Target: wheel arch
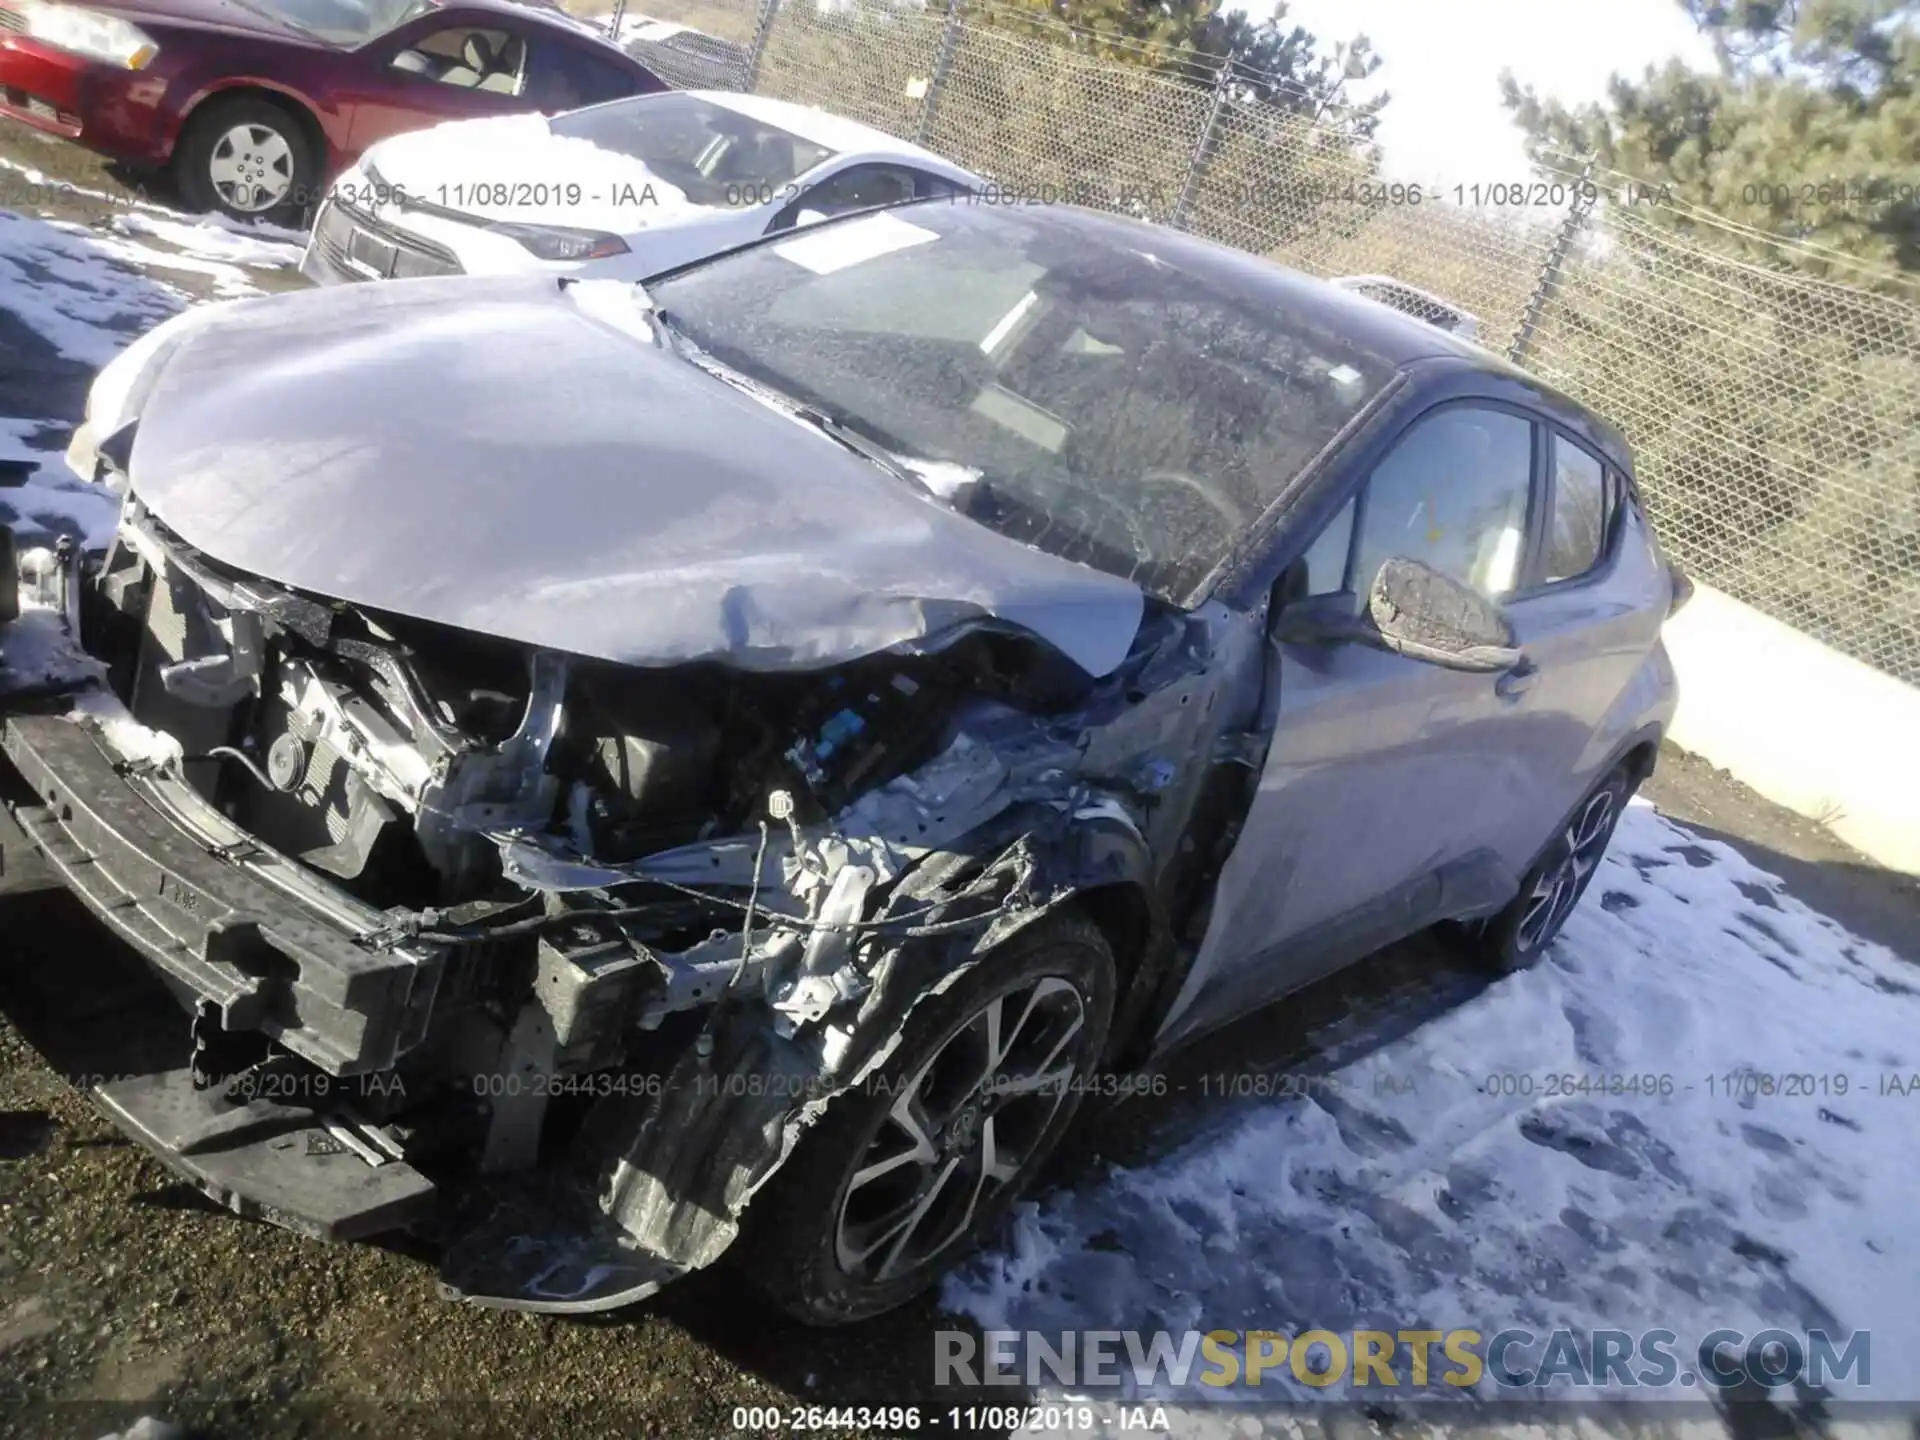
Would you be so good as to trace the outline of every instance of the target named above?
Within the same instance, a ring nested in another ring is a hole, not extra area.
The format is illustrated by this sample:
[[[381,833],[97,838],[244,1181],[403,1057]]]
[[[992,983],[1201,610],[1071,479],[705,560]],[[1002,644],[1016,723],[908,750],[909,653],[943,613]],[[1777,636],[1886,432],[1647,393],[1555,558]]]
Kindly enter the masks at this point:
[[[1109,946],[1115,965],[1115,1005],[1104,1058],[1107,1064],[1131,1059],[1139,1047],[1135,1044],[1164,983],[1171,958],[1171,924],[1154,881],[1155,871],[1147,840],[1131,817],[1118,810],[1101,807],[1082,812],[1067,825],[1053,830],[1034,850],[1035,888],[1047,901],[1003,918],[992,927],[990,944],[996,946],[1046,916],[1071,907],[1089,919]]]
[[[239,99],[252,99],[273,105],[286,113],[299,127],[311,150],[323,180],[331,169],[331,146],[317,109],[307,97],[299,92],[260,78],[217,80],[196,93],[183,109],[169,157],[170,163],[178,159],[185,137],[211,106]]]
[[[1664,730],[1659,722],[1649,722],[1618,742],[1608,754],[1606,759],[1591,772],[1592,778],[1564,814],[1559,817],[1521,871],[1522,877],[1550,850],[1555,839],[1598,787],[1624,768],[1630,774],[1630,791],[1637,789],[1653,772]]]
[[[1629,772],[1636,788],[1650,778],[1657,764],[1659,748],[1664,737],[1658,725],[1649,725],[1628,740],[1607,772],[1625,767]]]

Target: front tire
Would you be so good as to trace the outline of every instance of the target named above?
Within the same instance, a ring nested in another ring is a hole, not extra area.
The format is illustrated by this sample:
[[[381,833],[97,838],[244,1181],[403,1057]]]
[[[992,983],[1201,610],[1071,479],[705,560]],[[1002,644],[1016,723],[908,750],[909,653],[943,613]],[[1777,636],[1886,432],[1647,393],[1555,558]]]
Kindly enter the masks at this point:
[[[296,223],[317,193],[320,165],[303,124],[287,107],[251,96],[209,101],[191,116],[175,157],[176,181],[184,199],[196,210],[218,212],[235,219]]]
[[[892,1054],[867,1082],[838,1097],[748,1208],[734,1255],[754,1285],[796,1319],[815,1326],[851,1323],[897,1307],[930,1287],[998,1221],[1056,1146],[1104,1049],[1114,1007],[1115,969],[1110,948],[1096,926],[1077,912],[1062,912],[1018,933],[946,992],[918,1005]]]
[[[1638,783],[1625,766],[1615,769],[1588,793],[1522,881],[1518,895],[1505,909],[1476,926],[1472,943],[1481,958],[1498,973],[1510,973],[1533,966],[1560,932],[1589,885],[1622,814]]]

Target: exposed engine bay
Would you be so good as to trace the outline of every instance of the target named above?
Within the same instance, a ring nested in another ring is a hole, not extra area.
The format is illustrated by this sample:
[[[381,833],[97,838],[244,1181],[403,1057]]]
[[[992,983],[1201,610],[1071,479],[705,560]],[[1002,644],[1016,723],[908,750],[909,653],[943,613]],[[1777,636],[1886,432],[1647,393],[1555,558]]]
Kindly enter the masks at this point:
[[[965,625],[935,646],[806,671],[623,667],[319,599],[218,565],[166,529],[134,494],[98,573],[71,572],[81,645],[121,704],[121,768],[205,836],[233,835],[216,852],[256,868],[276,856],[316,872],[359,908],[350,945],[393,984],[390,1018],[329,1012],[300,961],[235,941],[223,962],[251,978],[245,996],[221,1004],[191,995],[194,1087],[245,1102],[275,1077],[352,1072],[384,1082],[336,1092],[327,1123],[356,1154],[497,1175],[529,1174],[572,1134],[596,1138],[577,1187],[540,1202],[542,1243],[490,1231],[448,1262],[460,1294],[533,1309],[593,1309],[627,1301],[725,1250],[741,1209],[831,1094],[880,1061],[915,998],[1069,895],[1104,882],[1194,895],[1211,857],[1177,845],[1210,778],[1251,773],[1220,737],[1226,717],[1209,653],[1232,633],[1193,616],[1150,615],[1129,662],[1099,680],[1016,626]],[[1125,944],[1142,957],[1155,916],[1135,906]],[[590,1196],[571,1223],[553,1216]]]
[[[782,820],[791,838],[927,762],[947,743],[961,702],[987,700],[1028,715],[1061,710],[1086,696],[1092,681],[1038,644],[982,629],[933,654],[871,658],[822,673],[747,673],[690,665],[663,672],[631,669],[306,598],[259,581],[227,575],[140,512],[135,501],[97,588],[112,604],[107,643],[88,650],[116,656],[116,686],[137,722],[178,742],[185,773],[210,802],[267,844],[334,877],[368,903],[448,911],[509,903],[530,890],[575,890],[501,861],[534,850],[555,861],[591,862],[607,880],[641,858]],[[919,825],[897,837],[909,846],[928,832]]]

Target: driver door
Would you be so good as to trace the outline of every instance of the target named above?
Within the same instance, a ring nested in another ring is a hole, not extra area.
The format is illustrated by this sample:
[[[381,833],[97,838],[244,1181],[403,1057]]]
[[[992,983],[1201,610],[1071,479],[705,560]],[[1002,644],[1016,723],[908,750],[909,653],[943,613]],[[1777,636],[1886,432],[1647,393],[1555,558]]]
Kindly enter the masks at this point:
[[[1289,644],[1272,641],[1269,666],[1277,724],[1247,821],[1221,873],[1205,937],[1187,981],[1162,1030],[1163,1040],[1228,1019],[1419,929],[1455,907],[1462,887],[1487,882],[1476,860],[1489,827],[1489,773],[1503,765],[1501,729],[1483,723],[1495,677],[1446,669],[1362,644]],[[1515,410],[1457,403],[1429,412],[1409,426],[1317,539],[1306,557],[1305,597],[1346,595],[1358,612],[1382,560],[1397,554],[1420,560],[1498,599],[1522,576],[1534,488],[1535,426]]]

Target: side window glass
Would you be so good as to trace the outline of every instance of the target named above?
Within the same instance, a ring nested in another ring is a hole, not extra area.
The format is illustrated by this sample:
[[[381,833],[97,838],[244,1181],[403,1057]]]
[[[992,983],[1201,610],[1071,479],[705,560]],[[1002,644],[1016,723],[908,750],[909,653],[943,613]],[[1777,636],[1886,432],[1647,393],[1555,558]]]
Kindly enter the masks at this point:
[[[913,198],[927,198],[932,197],[949,198],[969,193],[965,187],[951,180],[922,171],[909,169],[903,172],[908,178],[913,188]]]
[[[574,46],[548,41],[535,48],[531,70],[532,95],[548,111],[565,111],[624,97],[639,92],[640,80],[615,64]]]
[[[1600,558],[1611,518],[1610,485],[1603,464],[1585,449],[1556,435],[1552,440],[1553,474],[1554,478],[1552,508],[1547,530],[1544,578],[1547,583],[1578,577],[1593,568]]]
[[[428,33],[411,48],[401,51],[392,62],[394,68],[454,87],[518,97],[524,88],[527,59],[526,42],[507,31],[466,26],[451,26]]]
[[[1343,589],[1358,499],[1357,495],[1346,502],[1306,552],[1307,580],[1306,596],[1334,595]]]
[[[1532,422],[1508,412],[1470,406],[1451,406],[1416,423],[1369,477],[1354,572],[1354,590],[1365,596],[1382,562],[1395,556],[1416,559],[1494,599],[1511,592],[1518,581],[1525,550],[1532,465]]]

